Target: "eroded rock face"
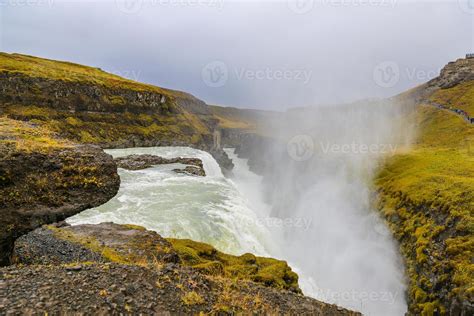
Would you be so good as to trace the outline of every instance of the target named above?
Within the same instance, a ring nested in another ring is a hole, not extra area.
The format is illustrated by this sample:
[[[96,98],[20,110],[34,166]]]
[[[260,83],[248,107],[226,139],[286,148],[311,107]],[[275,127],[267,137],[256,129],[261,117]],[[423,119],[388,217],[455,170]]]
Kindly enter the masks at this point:
[[[181,157],[173,158],[165,158],[154,155],[145,154],[141,155],[131,155],[124,157],[114,158],[119,168],[130,170],[140,170],[152,167],[153,166],[167,164],[179,163],[187,165],[184,169],[172,169],[177,173],[179,173],[197,176],[206,176],[202,161],[197,158],[185,158]]]
[[[200,313],[226,315],[240,314],[301,315],[362,315],[333,305],[324,303],[301,295],[269,288],[250,282],[213,278],[199,273],[192,269],[169,263],[155,269],[151,269],[141,266],[112,263],[90,263],[71,266],[57,265],[36,265],[19,268],[15,266],[0,268],[0,314],[62,314],[128,315],[136,314],[151,315],[194,315]]]
[[[138,226],[103,223],[98,225],[83,225],[75,226],[53,225],[45,226],[19,238],[15,244],[15,262],[26,265],[0,268],[0,314],[13,313],[69,313],[73,311],[87,314],[100,312],[106,314],[197,314],[201,312],[215,314],[249,313],[254,314],[355,315],[361,314],[306,297],[270,281],[282,273],[281,282],[292,282],[287,279],[291,270],[284,261],[245,254],[241,256],[233,256],[221,253],[209,245],[188,240],[166,239],[155,233]]]
[[[168,263],[179,263],[179,258],[169,242],[156,233],[135,225],[120,225],[112,223],[103,223],[98,225],[82,225],[74,226],[64,225],[60,227],[53,225],[37,229],[21,237],[16,240],[12,259],[13,263],[30,264],[59,264],[79,262],[107,262],[114,261],[124,263],[154,264],[155,262]]]
[[[428,82],[428,86],[436,86],[443,89],[450,88],[462,83],[469,81],[474,80],[474,59],[459,59],[455,61],[448,63],[441,71],[439,76],[435,78]]]
[[[90,146],[73,146],[66,148],[53,148],[43,151],[35,151],[17,150],[15,145],[2,142],[0,148],[0,265],[7,265],[10,261],[10,257],[15,239],[28,232],[44,224],[57,222],[76,214],[86,209],[98,206],[106,202],[116,194],[120,185],[120,179],[117,173],[117,168],[111,156],[104,153],[101,148]]]
[[[179,111],[171,104],[169,97],[158,93],[147,91],[135,91],[128,89],[113,88],[66,80],[55,80],[43,78],[35,78],[15,73],[10,73],[0,72],[1,92],[0,101],[7,103],[11,102],[28,105],[35,104],[44,104],[51,108],[62,110],[77,112],[82,112],[89,111],[96,112],[119,113],[127,112],[138,113],[153,113],[157,112],[166,113],[170,112],[174,113]],[[65,74],[66,77],[71,74]]]
[[[164,90],[160,93],[143,85],[140,91],[118,86],[109,86],[73,80],[72,73],[63,73],[64,77],[71,80],[61,80],[38,77],[33,77],[16,72],[0,72],[0,112],[16,120],[27,121],[36,120],[47,126],[52,121],[58,121],[54,128],[61,137],[75,142],[93,144],[106,148],[152,147],[157,146],[188,146],[210,152],[219,164],[224,173],[231,170],[233,166],[232,162],[221,148],[214,149],[212,134],[218,122],[204,102],[186,93]],[[190,121],[184,117],[193,117]]]

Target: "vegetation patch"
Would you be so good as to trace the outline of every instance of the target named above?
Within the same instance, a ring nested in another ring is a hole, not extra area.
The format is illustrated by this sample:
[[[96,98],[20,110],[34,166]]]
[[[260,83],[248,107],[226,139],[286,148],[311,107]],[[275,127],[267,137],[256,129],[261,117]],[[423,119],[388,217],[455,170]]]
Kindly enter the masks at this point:
[[[270,258],[258,257],[248,253],[240,256],[236,256],[230,255],[220,252],[210,245],[186,239],[173,239],[169,238],[168,241],[172,244],[173,248],[178,254],[183,264],[198,269],[204,273],[215,276],[218,275],[232,279],[249,280],[272,287],[282,289],[289,290],[300,293],[297,274],[293,272],[286,262]]]
[[[40,152],[47,152],[51,150],[69,147],[71,147],[73,143],[58,138],[56,134],[47,129],[23,122],[18,121],[4,117],[0,117],[0,145],[8,145],[14,146],[16,150],[27,152],[31,152],[35,151]]]
[[[474,126],[456,115],[429,105],[420,105],[414,114],[419,127],[417,139],[411,151],[399,153],[388,159],[379,173],[375,183],[379,194],[377,204],[398,241],[406,262],[409,285],[409,309],[411,313],[427,315],[440,314],[448,314],[452,311],[467,309],[463,305],[474,301],[474,265],[472,261],[474,245]],[[470,81],[451,88],[438,90],[431,98],[432,101],[461,108],[467,111],[471,110],[474,90],[474,83]]]
[[[135,91],[145,91],[154,92],[171,97],[189,98],[188,94],[178,91],[166,89],[151,85],[141,83],[131,80],[106,72],[101,69],[68,62],[57,61],[19,54],[0,53],[0,72],[25,75],[34,78],[38,77],[52,80],[56,80],[85,83],[100,86],[115,88],[127,89]],[[112,98],[113,103],[120,104],[124,101],[118,97]],[[39,87],[36,87],[39,93]]]

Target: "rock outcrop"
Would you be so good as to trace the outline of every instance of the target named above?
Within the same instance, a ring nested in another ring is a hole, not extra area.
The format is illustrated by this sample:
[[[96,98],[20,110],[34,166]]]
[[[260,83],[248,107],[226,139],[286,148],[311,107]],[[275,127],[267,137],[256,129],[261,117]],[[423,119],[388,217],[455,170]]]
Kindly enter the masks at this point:
[[[116,161],[118,167],[129,170],[140,170],[148,168],[157,165],[180,163],[186,165],[190,165],[182,169],[174,169],[175,172],[182,173],[188,173],[193,175],[206,176],[202,161],[197,158],[185,158],[181,157],[173,158],[164,158],[159,156],[153,155],[144,154],[142,155],[130,155],[128,156],[115,158],[115,163]]]
[[[104,148],[148,147],[155,146],[188,146],[211,152],[224,171],[230,170],[233,166],[226,154],[221,148],[214,148],[212,133],[217,127],[218,121],[204,102],[186,93],[162,88],[133,81],[110,74],[99,69],[66,62],[55,61],[17,54],[0,53],[0,114],[16,120],[27,121],[34,121],[64,138],[81,144],[94,144]]]
[[[450,88],[462,83],[474,80],[474,59],[468,59],[462,58],[455,61],[449,63],[444,67],[442,69],[439,76],[431,80],[427,83],[429,87],[434,86],[443,89]]]
[[[119,188],[120,182],[116,166],[111,156],[106,154],[98,147],[78,145],[57,140],[46,131],[28,124],[6,119],[0,119],[1,136],[0,141],[0,265],[8,264],[15,239],[28,232],[44,224],[57,222],[82,211],[105,203],[116,194]]]
[[[188,240],[164,239],[156,233],[137,226],[104,223],[99,225],[64,226],[59,225],[40,228],[18,239],[15,246],[15,262],[25,265],[21,268],[14,266],[0,269],[0,313],[51,313],[162,314],[197,314],[201,313],[222,314],[248,313],[267,314],[336,315],[361,315],[333,305],[326,304],[291,291],[294,281],[291,270],[285,262],[246,254],[238,257],[221,253],[210,246]]]

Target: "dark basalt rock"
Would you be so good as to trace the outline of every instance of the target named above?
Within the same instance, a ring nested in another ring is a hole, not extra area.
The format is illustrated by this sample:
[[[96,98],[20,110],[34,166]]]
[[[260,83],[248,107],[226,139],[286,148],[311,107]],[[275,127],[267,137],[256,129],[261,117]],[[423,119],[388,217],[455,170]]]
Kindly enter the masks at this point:
[[[205,176],[205,174],[204,170],[194,166],[188,166],[183,169],[173,169],[174,172],[184,174],[198,176]]]
[[[135,225],[122,225],[111,223],[103,223],[96,225],[84,225],[60,227],[52,225],[39,228],[21,237],[16,240],[12,258],[13,263],[28,264],[56,264],[86,262],[108,262],[113,261],[122,262],[126,260],[131,264],[136,262],[153,264],[157,262],[170,263],[180,263],[179,257],[168,241],[156,233]]]
[[[360,314],[286,290],[264,280],[253,280],[232,275],[205,273],[212,265],[187,266],[191,261],[206,257],[215,265],[236,263],[234,268],[249,270],[243,275],[252,274],[260,260],[273,260],[277,269],[289,269],[285,262],[246,254],[238,257],[218,253],[211,246],[186,240],[176,241],[165,239],[155,232],[149,231],[140,226],[103,223],[98,225],[80,225],[76,226],[48,225],[34,231],[18,239],[15,244],[15,262],[23,264],[0,268],[0,314],[71,314],[161,314],[243,314],[326,315],[356,315]],[[227,259],[220,264],[219,255]]]
[[[115,158],[115,163],[116,161],[118,167],[129,170],[140,170],[152,167],[158,165],[178,163],[189,165],[184,169],[174,169],[175,172],[180,173],[186,173],[201,176],[206,176],[202,161],[197,158],[185,158],[181,157],[173,158],[165,158],[154,155],[144,154],[142,155],[130,155],[125,157],[121,157]]]
[[[108,201],[117,193],[120,185],[120,179],[117,173],[117,168],[111,156],[106,154],[99,147],[89,146],[75,146],[66,148],[54,149],[44,152],[29,152],[16,150],[15,145],[0,143],[0,172],[2,180],[0,184],[0,265],[7,265],[10,261],[10,257],[15,239],[32,230],[45,224],[61,221],[86,209],[98,206]]]

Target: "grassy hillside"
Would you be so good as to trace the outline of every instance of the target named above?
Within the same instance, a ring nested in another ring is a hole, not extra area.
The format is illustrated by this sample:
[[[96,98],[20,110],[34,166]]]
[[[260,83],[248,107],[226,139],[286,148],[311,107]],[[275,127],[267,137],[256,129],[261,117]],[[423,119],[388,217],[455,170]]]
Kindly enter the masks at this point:
[[[217,119],[212,116],[205,103],[188,94],[137,82],[104,72],[100,69],[66,62],[49,60],[25,55],[0,53],[0,83],[2,91],[0,98],[0,115],[13,119],[32,122],[58,134],[62,137],[76,142],[97,144],[106,147],[124,147],[162,145],[191,145],[196,147],[205,148],[212,146],[212,135]]]
[[[437,312],[441,314],[450,314],[463,309],[468,302],[473,302],[474,288],[473,280],[474,272],[474,265],[472,261],[474,246],[474,125],[469,124],[460,117],[448,111],[439,109],[422,103],[413,114],[418,124],[418,135],[411,151],[402,153],[390,158],[379,174],[376,183],[380,194],[379,206],[389,223],[390,227],[401,244],[401,249],[406,261],[409,280],[409,300],[411,313],[415,314],[432,315]],[[462,108],[472,115],[474,111],[474,81],[469,81],[451,88],[438,90],[430,96],[429,100],[457,108]]]
[[[456,86],[449,89],[442,89],[435,92],[430,98],[430,100],[450,107],[460,109],[465,111],[474,117],[474,81],[469,81],[460,84]]]
[[[0,72],[23,75],[54,80],[58,80],[84,83],[113,88],[128,89],[136,91],[146,91],[160,93],[172,97],[178,97],[190,98],[191,96],[183,92],[166,89],[151,85],[141,83],[108,73],[98,68],[86,66],[69,62],[52,60],[19,54],[9,54],[0,52]]]

